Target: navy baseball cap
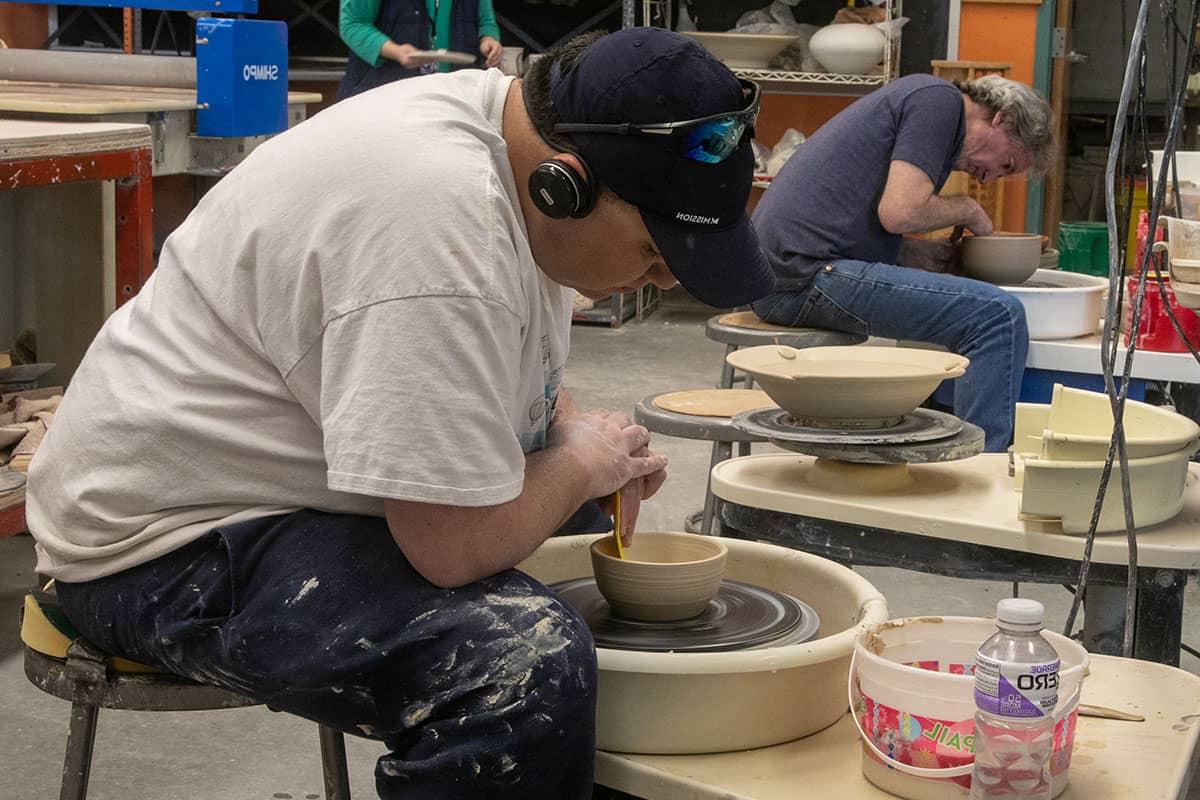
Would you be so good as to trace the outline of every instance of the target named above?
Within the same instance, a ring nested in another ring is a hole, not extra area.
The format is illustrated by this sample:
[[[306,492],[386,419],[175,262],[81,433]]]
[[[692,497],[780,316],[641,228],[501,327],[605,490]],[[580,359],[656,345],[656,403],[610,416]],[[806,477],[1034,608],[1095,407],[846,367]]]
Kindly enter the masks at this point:
[[[647,228],[673,275],[689,292],[705,303],[720,307],[742,306],[771,292],[775,282],[745,209],[753,178],[754,158],[749,134],[744,135],[734,151],[718,163],[707,163],[687,157],[675,136],[569,132],[570,138],[596,178],[623,200],[637,207]],[[694,40],[665,29],[646,27],[627,29],[604,36],[589,46],[571,72],[562,75],[556,64],[551,73],[551,100],[560,123],[612,125],[670,123],[741,111],[747,105],[742,84],[731,71]]]

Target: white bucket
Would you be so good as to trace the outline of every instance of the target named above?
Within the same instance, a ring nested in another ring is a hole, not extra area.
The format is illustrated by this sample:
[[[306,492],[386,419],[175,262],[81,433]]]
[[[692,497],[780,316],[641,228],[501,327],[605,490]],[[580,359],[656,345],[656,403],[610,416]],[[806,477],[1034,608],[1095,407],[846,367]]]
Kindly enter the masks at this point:
[[[851,710],[863,742],[863,776],[884,791],[912,800],[958,800],[968,794],[974,757],[974,721],[973,672],[976,649],[997,630],[993,619],[963,617],[921,617],[887,621],[864,631],[856,640],[849,681]],[[1046,630],[1042,633],[1055,648],[1061,658],[1059,700],[1055,713],[1054,751],[1051,758],[1052,796],[1056,797],[1066,789],[1081,686],[1088,670],[1089,656],[1081,645],[1061,635]]]

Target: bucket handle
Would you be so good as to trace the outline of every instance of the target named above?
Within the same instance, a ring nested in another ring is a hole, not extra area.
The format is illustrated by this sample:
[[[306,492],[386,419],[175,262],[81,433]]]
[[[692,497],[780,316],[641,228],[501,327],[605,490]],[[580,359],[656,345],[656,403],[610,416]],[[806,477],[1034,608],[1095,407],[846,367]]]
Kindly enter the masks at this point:
[[[974,761],[957,767],[939,768],[924,768],[906,764],[890,757],[878,748],[863,729],[854,708],[854,687],[857,674],[856,668],[857,650],[852,652],[848,678],[848,697],[851,717],[863,743],[872,753],[888,766],[908,774],[920,777],[937,779],[959,777],[972,774],[974,767]],[[1080,681],[1064,709],[1066,716],[1078,704],[1082,685]]]

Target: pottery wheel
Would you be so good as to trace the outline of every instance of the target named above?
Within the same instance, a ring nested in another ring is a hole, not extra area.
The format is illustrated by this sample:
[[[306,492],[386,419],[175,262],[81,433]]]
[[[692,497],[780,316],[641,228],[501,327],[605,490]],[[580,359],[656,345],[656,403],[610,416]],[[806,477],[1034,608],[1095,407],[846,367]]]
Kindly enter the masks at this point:
[[[769,442],[783,449],[830,460],[866,464],[908,464],[939,463],[964,459],[980,454],[984,451],[985,435],[982,429],[965,421],[960,432],[948,438],[924,442],[857,444],[839,442],[829,443],[788,440],[769,436]]]
[[[700,615],[688,619],[668,622],[645,622],[626,619],[612,615],[593,578],[589,576],[553,584],[549,586],[580,613],[591,630],[597,646],[613,649],[655,652],[714,652],[749,649],[769,645],[795,644],[810,640],[819,631],[820,619],[811,607],[791,596],[742,582],[724,580],[714,598]]]
[[[841,429],[829,426],[815,427],[799,424],[789,412],[778,408],[759,408],[736,415],[732,423],[735,428],[773,441],[778,440],[820,445],[891,445],[946,440],[964,430],[966,423],[952,415],[928,409],[919,408],[901,417],[895,424],[884,427]]]

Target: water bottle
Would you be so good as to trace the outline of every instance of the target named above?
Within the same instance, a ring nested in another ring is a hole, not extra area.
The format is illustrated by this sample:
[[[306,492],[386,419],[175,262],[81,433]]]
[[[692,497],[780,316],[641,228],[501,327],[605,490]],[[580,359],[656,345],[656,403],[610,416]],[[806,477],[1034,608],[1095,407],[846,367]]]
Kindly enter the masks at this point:
[[[1048,800],[1051,796],[1050,762],[1053,748],[1054,712],[1058,697],[1059,654],[1041,634],[1044,622],[1044,606],[1036,600],[1009,598],[999,601],[996,617],[997,632],[983,643],[977,652],[975,674],[975,762],[969,800]]]

